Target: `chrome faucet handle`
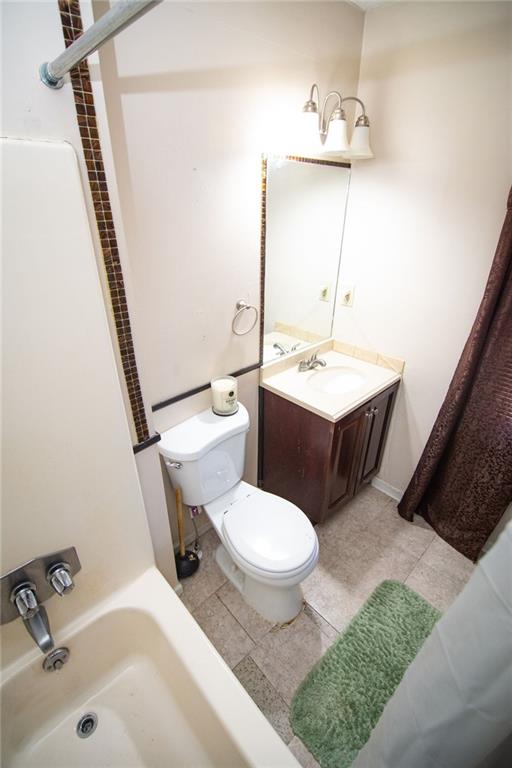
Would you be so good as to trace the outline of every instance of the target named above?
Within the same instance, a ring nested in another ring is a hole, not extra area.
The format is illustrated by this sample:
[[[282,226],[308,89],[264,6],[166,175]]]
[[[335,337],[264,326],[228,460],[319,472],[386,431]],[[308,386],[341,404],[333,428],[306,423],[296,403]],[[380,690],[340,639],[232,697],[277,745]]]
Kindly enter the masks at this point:
[[[70,571],[70,567],[66,562],[61,562],[51,567],[47,573],[47,579],[57,594],[60,596],[67,594],[73,590],[74,584]]]
[[[314,369],[317,365],[326,366],[326,362],[324,360],[317,358],[317,352],[314,352],[310,357],[299,361],[298,368],[299,372],[308,371]]]
[[[35,591],[35,585],[31,582],[24,582],[13,589],[11,593],[10,600],[15,606],[20,616],[25,620],[33,618],[39,612],[39,606]]]

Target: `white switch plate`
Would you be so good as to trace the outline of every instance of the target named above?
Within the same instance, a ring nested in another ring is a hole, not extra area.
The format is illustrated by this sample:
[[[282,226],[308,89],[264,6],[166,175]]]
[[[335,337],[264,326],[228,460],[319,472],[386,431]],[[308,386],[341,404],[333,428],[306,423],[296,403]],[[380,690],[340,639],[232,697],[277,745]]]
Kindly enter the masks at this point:
[[[351,307],[353,306],[354,296],[354,291],[355,289],[353,284],[342,284],[340,288],[340,302],[342,306]]]

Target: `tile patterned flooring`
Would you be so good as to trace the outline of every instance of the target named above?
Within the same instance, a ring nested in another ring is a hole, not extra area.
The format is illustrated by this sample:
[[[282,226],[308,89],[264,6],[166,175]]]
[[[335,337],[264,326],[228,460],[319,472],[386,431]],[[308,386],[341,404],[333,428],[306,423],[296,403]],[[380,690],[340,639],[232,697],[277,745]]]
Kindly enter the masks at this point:
[[[215,532],[209,529],[201,538],[202,562],[196,574],[183,582],[183,601],[241,683],[304,768],[316,768],[318,764],[291,729],[288,716],[290,703],[297,686],[353,617],[378,584],[385,579],[401,580],[443,612],[447,609],[471,575],[474,565],[447,544],[420,518],[411,525],[398,515],[395,502],[369,485],[351,502],[316,529],[320,545],[320,559],[316,568],[303,584],[306,606],[304,611],[289,627],[279,628],[266,621],[248,606],[217,566],[214,555],[219,542]]]

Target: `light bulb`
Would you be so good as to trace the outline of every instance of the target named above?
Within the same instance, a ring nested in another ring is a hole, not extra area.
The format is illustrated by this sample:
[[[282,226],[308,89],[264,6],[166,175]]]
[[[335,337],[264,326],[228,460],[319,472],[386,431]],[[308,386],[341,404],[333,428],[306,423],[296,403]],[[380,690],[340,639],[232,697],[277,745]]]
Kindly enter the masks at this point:
[[[300,119],[299,140],[299,145],[297,148],[298,154],[302,154],[306,156],[317,155],[321,150],[321,144],[319,130],[318,112],[304,111],[301,115]]]
[[[347,133],[347,126],[346,119],[342,113],[339,117],[335,112],[335,116],[329,121],[327,128],[328,132],[323,147],[322,154],[335,156],[340,155],[347,151],[349,148]]]
[[[365,115],[358,118],[353,133],[348,154],[349,159],[370,159],[374,157],[370,144],[370,130],[368,118]]]

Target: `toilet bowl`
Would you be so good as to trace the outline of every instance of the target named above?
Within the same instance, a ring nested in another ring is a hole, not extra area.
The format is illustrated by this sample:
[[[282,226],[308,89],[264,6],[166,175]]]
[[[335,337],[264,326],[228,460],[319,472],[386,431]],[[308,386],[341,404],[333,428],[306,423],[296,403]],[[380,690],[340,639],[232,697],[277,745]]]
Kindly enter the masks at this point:
[[[318,540],[311,522],[297,506],[280,497],[257,488],[241,480],[244,464],[246,435],[249,428],[249,415],[241,403],[238,412],[230,417],[215,416],[210,408],[163,433],[159,448],[174,486],[181,487],[184,502],[191,506],[202,506],[212,523],[221,542],[216,553],[217,562],[224,573],[251,606],[267,620],[280,623],[288,622],[298,614],[303,604],[301,582],[313,571],[318,559]]]

